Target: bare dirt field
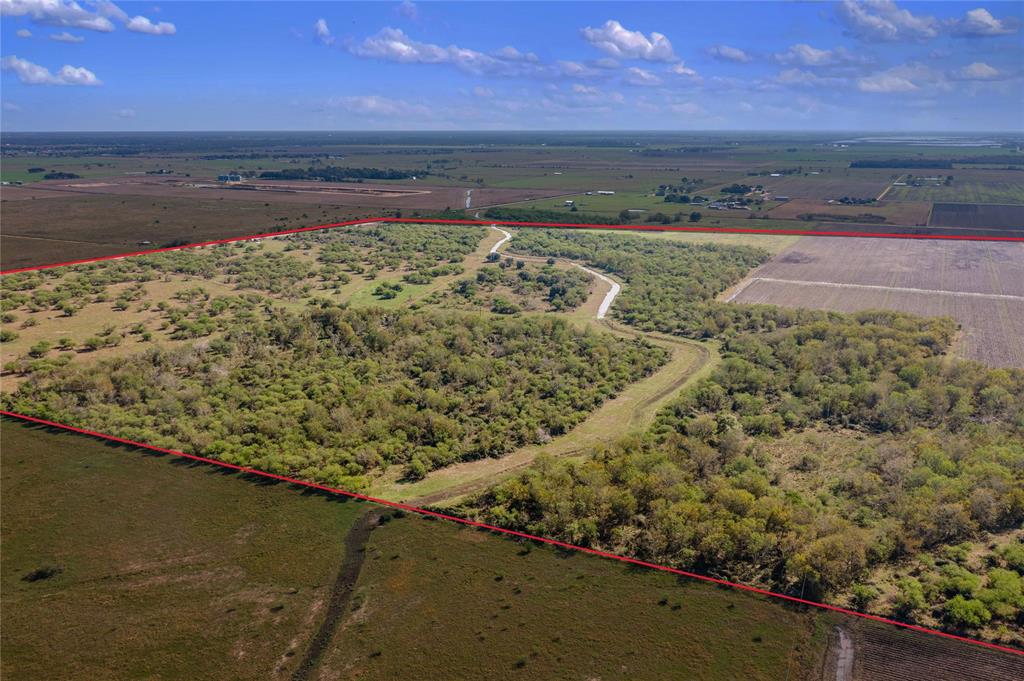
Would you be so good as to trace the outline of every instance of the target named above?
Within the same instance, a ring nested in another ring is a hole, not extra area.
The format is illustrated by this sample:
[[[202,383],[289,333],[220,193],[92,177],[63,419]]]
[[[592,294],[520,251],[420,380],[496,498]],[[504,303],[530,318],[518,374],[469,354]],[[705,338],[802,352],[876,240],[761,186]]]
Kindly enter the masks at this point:
[[[887,169],[833,169],[832,171],[816,175],[793,174],[779,177],[763,176],[748,179],[747,184],[759,183],[764,185],[765,190],[775,195],[788,196],[795,199],[815,199],[821,201],[840,198],[844,196],[859,198],[877,198],[889,185],[892,173]]]
[[[928,224],[932,226],[944,226],[974,228],[1006,228],[1024,231],[1024,205],[975,204],[965,203],[936,203]]]
[[[104,180],[49,181],[2,188],[2,269],[7,269],[136,251],[141,247],[155,247],[235,237],[393,213],[398,208],[411,216],[467,207],[467,188],[355,183],[258,183],[274,189],[241,190],[183,177],[154,179],[137,176]],[[472,208],[557,195],[560,189],[494,189],[472,189]]]
[[[859,621],[851,626],[844,622],[839,626],[848,627],[854,643],[852,681],[937,681],[941,679],[956,679],[960,681],[1008,681],[1021,678],[1024,668],[1024,663],[1019,656],[947,640],[868,621]]]
[[[197,194],[191,198],[148,197],[125,195],[57,194],[55,199],[4,201],[2,208],[3,232],[0,238],[0,264],[6,269],[116,254],[182,243],[189,243],[241,236],[372,216],[381,210],[367,207],[318,204],[225,201]]]
[[[886,201],[865,205],[845,205],[836,203],[830,204],[826,201],[810,199],[794,199],[780,204],[768,212],[768,217],[774,219],[806,219],[801,216],[811,215],[821,220],[821,216],[841,216],[852,219],[865,214],[877,215],[885,218],[883,224],[918,226],[927,225],[931,206],[928,202],[896,202]]]
[[[252,184],[223,185],[207,180],[170,176],[157,179],[134,176],[101,181],[71,180],[39,182],[27,187],[6,187],[2,198],[12,201],[47,195],[123,195],[157,198],[187,198],[191,200],[223,200],[247,202],[293,203],[319,203],[338,206],[354,206],[397,209],[440,211],[447,207],[464,208],[467,188],[421,184],[380,184],[362,183],[278,182],[258,181]],[[542,198],[562,193],[558,190],[542,189],[484,189],[473,189],[473,207]]]
[[[754,272],[730,294],[730,301],[846,311],[869,309],[890,309],[929,316],[950,315],[959,321],[964,329],[955,349],[958,354],[996,366],[1024,367],[1024,244],[1002,243],[805,237]]]

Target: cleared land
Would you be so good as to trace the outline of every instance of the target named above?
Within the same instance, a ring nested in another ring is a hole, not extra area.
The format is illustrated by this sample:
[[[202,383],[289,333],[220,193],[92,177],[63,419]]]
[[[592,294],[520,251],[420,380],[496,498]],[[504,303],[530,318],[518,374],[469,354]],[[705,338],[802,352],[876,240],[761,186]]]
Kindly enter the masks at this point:
[[[410,186],[345,183],[303,183],[302,190],[248,191],[213,185],[207,188],[189,185],[210,184],[185,178],[152,180],[114,178],[108,181],[47,181],[21,187],[3,187],[3,225],[1,265],[6,269],[128,252],[141,249],[227,238],[390,214],[394,210],[427,214],[465,205],[465,189],[453,187]],[[474,207],[555,194],[552,190],[474,189],[473,196]]]
[[[922,186],[893,186],[885,197],[890,200],[1008,204],[1024,204],[1024,172],[1017,170],[1007,170],[964,168],[957,168],[952,170],[924,170],[904,171],[919,177],[954,176],[954,181],[948,185],[943,182],[934,182],[926,183]]]
[[[866,215],[882,218],[877,224],[916,226],[927,225],[931,205],[923,202],[896,202],[886,201],[863,205],[845,205],[836,203],[830,204],[825,201],[808,199],[795,199],[780,204],[770,210],[767,214],[770,219],[787,219],[816,222],[821,220],[872,221],[867,219],[858,220]]]
[[[775,196],[786,196],[793,198],[823,200],[838,199],[844,196],[860,198],[875,198],[886,188],[894,171],[887,169],[856,169],[834,168],[817,175],[794,174],[777,177],[765,176],[747,178],[747,183],[763,184],[766,191]]]
[[[262,679],[288,677],[324,615],[324,605],[342,558],[342,540],[366,506],[332,497],[300,493],[286,485],[276,485],[127,448],[115,448],[87,438],[30,427],[5,419],[2,426],[2,553],[0,579],[3,591],[2,669],[5,679],[195,678],[199,669],[205,678]]]
[[[730,294],[730,301],[850,311],[866,309],[890,309],[932,316],[953,315],[964,327],[956,351],[963,356],[998,366],[1024,367],[1024,244],[805,237],[756,270]]]
[[[7,421],[3,421],[3,549],[0,573],[4,590],[2,670],[10,678],[114,679],[293,678],[315,640],[323,644],[323,654],[304,669],[307,678],[564,678],[584,672],[604,678],[658,678],[682,668],[697,679],[814,678],[824,646],[820,613],[805,613],[754,597],[653,573],[638,572],[602,559],[508,541],[449,524],[405,517],[372,530],[360,571],[347,575],[344,544],[367,506],[150,454]],[[349,578],[356,587],[332,627],[324,628],[337,587]],[[61,569],[50,577],[27,581],[23,578],[44,567]]]
[[[1006,228],[1024,232],[1024,205],[973,204],[965,203],[935,203],[928,225],[933,226],[944,226],[970,228]]]
[[[526,679],[600,678],[605,679],[770,679],[835,679],[835,631],[842,626],[854,641],[853,680],[1020,679],[1024,665],[1018,657],[819,611],[790,608],[769,600],[592,557],[504,539],[461,526],[399,514],[126,447],[113,447],[90,438],[27,426],[5,418],[2,431],[4,502],[2,512],[3,674],[12,678],[113,679],[465,678]],[[48,577],[26,582],[23,577],[45,567],[62,568]],[[362,559],[352,562],[353,545]]]

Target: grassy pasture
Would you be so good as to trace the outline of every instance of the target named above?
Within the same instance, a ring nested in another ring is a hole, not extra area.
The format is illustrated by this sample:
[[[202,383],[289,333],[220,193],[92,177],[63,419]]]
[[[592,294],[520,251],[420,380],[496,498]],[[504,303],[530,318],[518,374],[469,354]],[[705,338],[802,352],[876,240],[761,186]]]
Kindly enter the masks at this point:
[[[323,602],[339,566],[342,539],[365,506],[322,495],[302,494],[286,485],[268,484],[128,448],[113,447],[85,437],[51,432],[4,419],[2,430],[3,533],[0,578],[3,593],[2,670],[6,678],[121,679],[223,678],[246,679],[287,678],[322,616]],[[47,566],[61,571],[50,578],[26,581],[25,576]]]
[[[894,186],[886,196],[887,199],[905,201],[954,202],[961,203],[1024,204],[1024,176],[1017,181],[986,181],[956,180],[951,186]],[[956,175],[964,171],[943,171]]]
[[[3,205],[2,265],[4,269],[128,252],[167,245],[174,242],[196,242],[256,234],[380,214],[380,209],[311,204],[295,204],[140,196],[67,194],[48,198],[6,200]]]
[[[325,656],[322,670],[326,677],[344,671],[354,677],[370,679],[423,678],[561,679],[565,678],[642,679],[682,678],[693,679],[813,679],[823,652],[827,629],[819,613],[802,613],[747,596],[582,555],[557,552],[545,547],[496,539],[478,531],[411,517],[387,523],[372,535],[354,601],[359,604]],[[424,631],[435,631],[426,642]]]

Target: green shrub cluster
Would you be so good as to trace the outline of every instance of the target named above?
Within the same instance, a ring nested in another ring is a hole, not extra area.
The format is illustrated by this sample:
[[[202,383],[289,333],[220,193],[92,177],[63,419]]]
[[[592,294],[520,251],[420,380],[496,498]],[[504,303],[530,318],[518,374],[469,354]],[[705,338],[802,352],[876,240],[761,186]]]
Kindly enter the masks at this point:
[[[404,465],[410,477],[459,461],[501,455],[523,444],[540,442],[571,429],[602,402],[667,360],[662,348],[577,329],[562,320],[546,318],[503,319],[473,314],[449,314],[371,309],[351,310],[328,306],[299,313],[280,311],[231,324],[223,336],[188,347],[151,349],[139,354],[32,374],[4,402],[6,408],[155,444],[169,446],[271,471],[348,487],[361,485],[365,474],[393,465]]]

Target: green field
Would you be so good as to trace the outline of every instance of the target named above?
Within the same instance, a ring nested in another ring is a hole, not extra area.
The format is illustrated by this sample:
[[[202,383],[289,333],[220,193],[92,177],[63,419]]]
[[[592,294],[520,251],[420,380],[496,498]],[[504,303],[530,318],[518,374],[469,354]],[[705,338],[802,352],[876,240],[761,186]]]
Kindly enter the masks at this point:
[[[2,513],[3,673],[6,678],[119,679],[290,678],[322,625],[348,531],[370,507],[140,451],[4,420],[2,434],[4,502]],[[797,611],[758,598],[586,556],[510,541],[448,523],[405,516],[372,531],[356,587],[319,664],[327,679],[344,668],[365,679],[422,678],[560,678],[657,679],[684,670],[692,679],[809,679],[820,664],[828,628],[825,616]],[[27,575],[47,566],[61,570],[49,578],[25,581]]]
[[[440,522],[406,518],[375,531],[368,546],[366,565],[357,586],[351,624],[324,657],[324,667],[329,671],[346,670],[358,678],[487,679],[747,679],[814,678],[826,640],[828,616],[785,608],[753,597],[581,555],[496,538],[485,533]]]
[[[985,182],[957,181],[952,186],[894,186],[885,197],[894,201],[913,201],[971,203],[1024,204],[1024,176],[1018,181],[989,181]],[[955,174],[959,171],[941,171]]]
[[[279,665],[288,673],[318,623],[317,613],[338,569],[344,537],[366,506],[332,497],[301,493],[287,485],[269,484],[129,448],[113,447],[78,436],[2,421],[2,552],[0,582],[3,591],[2,676],[12,679],[83,679],[194,678],[198,669],[208,678],[267,679]],[[50,578],[26,581],[28,575],[46,567],[60,570]]]

